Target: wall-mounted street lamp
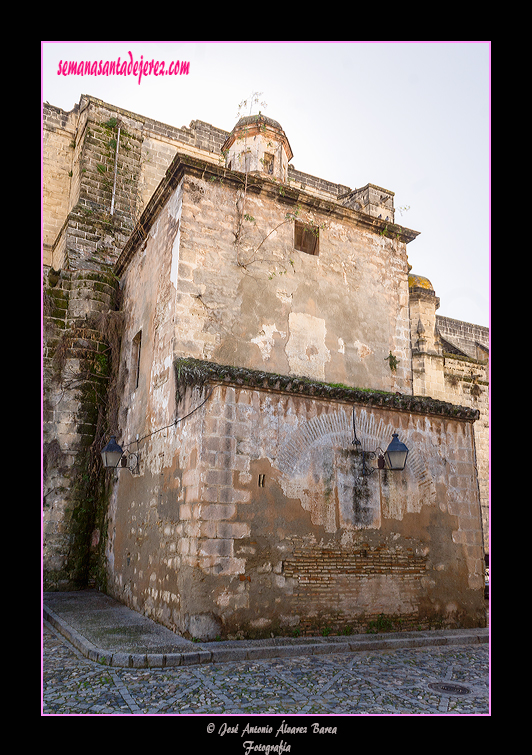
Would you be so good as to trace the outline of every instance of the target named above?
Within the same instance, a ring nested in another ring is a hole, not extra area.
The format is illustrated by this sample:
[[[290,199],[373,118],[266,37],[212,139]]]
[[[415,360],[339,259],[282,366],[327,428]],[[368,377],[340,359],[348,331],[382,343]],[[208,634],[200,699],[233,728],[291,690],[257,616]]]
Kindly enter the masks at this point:
[[[101,452],[102,461],[105,468],[117,468],[123,455],[123,450],[120,445],[117,444],[116,440],[116,436],[111,436],[110,440]]]
[[[101,455],[104,468],[118,469],[121,468],[128,468],[131,473],[140,474],[139,467],[139,453],[133,453],[129,451],[125,451],[116,441],[116,436],[113,435],[108,443],[101,451]],[[173,422],[165,426],[152,431],[139,439],[138,435],[135,441],[126,445],[126,449],[135,442],[138,448],[139,443],[157,433],[177,425],[180,422],[186,419],[200,409],[208,400],[214,391],[214,387],[202,402],[184,416],[180,418],[176,418]]]
[[[398,440],[398,433],[392,433],[392,439],[384,455],[385,463],[385,468],[400,471],[404,470],[409,451],[409,450],[405,444]]]
[[[379,447],[372,451],[368,451],[362,448],[362,475],[367,476],[373,473],[377,469],[387,469],[395,471],[400,471],[404,470],[409,451],[406,445],[398,440],[398,433],[392,433],[392,440],[385,452]],[[353,427],[354,437],[352,444],[358,446],[363,446],[356,434],[355,419],[355,413],[353,408]],[[376,457],[378,466],[374,467],[367,464],[365,460],[375,459]]]
[[[116,436],[111,436],[110,440],[101,452],[102,461],[105,468],[115,468],[113,469],[128,468],[131,473],[138,467],[138,454],[126,453],[116,441]]]

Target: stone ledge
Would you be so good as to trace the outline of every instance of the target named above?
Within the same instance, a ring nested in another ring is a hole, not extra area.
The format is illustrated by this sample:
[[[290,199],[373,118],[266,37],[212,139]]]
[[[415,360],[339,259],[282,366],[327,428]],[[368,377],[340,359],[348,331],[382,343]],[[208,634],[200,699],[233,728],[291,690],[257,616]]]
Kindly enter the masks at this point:
[[[215,383],[243,388],[273,391],[291,395],[300,395],[377,407],[412,413],[441,416],[470,421],[476,421],[480,415],[479,410],[468,407],[459,406],[427,397],[355,388],[339,384],[330,384],[303,377],[290,376],[219,364],[191,358],[179,358],[174,361],[177,385],[177,401],[181,398],[180,389],[186,386],[202,387],[206,384]]]

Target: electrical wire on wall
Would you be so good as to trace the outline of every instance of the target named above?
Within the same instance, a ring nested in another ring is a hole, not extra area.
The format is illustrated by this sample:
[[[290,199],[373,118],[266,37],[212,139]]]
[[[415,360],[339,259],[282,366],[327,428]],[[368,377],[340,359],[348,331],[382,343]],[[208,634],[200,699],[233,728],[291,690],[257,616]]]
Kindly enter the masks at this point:
[[[138,444],[157,433],[172,427],[185,420],[196,412],[205,405],[212,395],[214,391],[214,386],[204,400],[197,406],[185,415],[176,419],[167,425],[157,429],[125,445],[122,454],[122,456],[126,455],[135,458],[131,466],[126,463],[127,468],[132,472],[138,470]],[[135,444],[137,444],[137,453],[125,451]]]

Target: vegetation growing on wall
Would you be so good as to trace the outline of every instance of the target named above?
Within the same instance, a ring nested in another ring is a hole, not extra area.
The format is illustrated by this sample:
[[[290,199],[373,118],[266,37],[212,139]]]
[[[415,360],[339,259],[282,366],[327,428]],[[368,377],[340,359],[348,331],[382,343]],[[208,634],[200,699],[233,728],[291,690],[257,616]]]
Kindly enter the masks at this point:
[[[250,267],[256,265],[253,275],[257,275],[262,267],[262,276],[269,280],[279,274],[286,274],[294,264],[294,260],[284,254],[284,259],[267,252],[264,246],[266,241],[281,227],[301,217],[302,207],[298,203],[293,211],[286,212],[282,220],[270,229],[261,231],[258,242],[255,235],[246,242],[249,236],[245,231],[248,224],[257,227],[257,220],[248,210],[248,195],[260,188],[263,177],[259,178],[246,169],[242,171],[232,171],[233,177],[240,181],[243,187],[238,191],[236,200],[237,218],[235,234],[236,262],[245,274],[251,274]],[[248,118],[252,118],[251,111],[255,105],[259,104],[263,107],[268,107],[265,102],[258,102],[262,92],[252,92],[250,96],[242,101],[239,105],[237,121],[241,118],[244,108],[249,108]],[[237,137],[237,141],[242,141],[242,150],[237,154],[239,158],[244,154],[251,153],[251,148],[248,139],[248,130],[246,126]],[[260,110],[253,118],[262,134],[266,134],[266,121]],[[324,227],[324,223],[318,224],[310,216],[306,221],[311,232],[317,237],[320,229]],[[290,199],[290,188],[279,182],[278,187],[279,197]],[[277,183],[278,179],[268,175],[268,180]],[[222,158],[225,162],[227,154],[222,151]],[[275,144],[268,142],[269,146],[273,149]],[[262,157],[259,161],[264,164]],[[266,270],[263,269],[266,262]]]
[[[264,389],[338,400],[411,412],[440,415],[470,420],[476,420],[479,415],[478,410],[467,407],[458,406],[431,398],[352,387],[341,384],[326,383],[303,377],[282,375],[232,366],[218,364],[190,358],[178,358],[174,362],[178,395],[177,400],[181,399],[181,391],[187,386],[201,387],[208,383],[228,384],[251,388]]]
[[[48,369],[45,385],[45,406],[50,404],[49,396],[54,396],[50,410],[74,423],[76,428],[75,441],[68,441],[64,453],[61,449],[60,438],[45,435],[44,452],[45,463],[44,476],[45,493],[44,508],[48,507],[47,497],[52,491],[51,477],[64,480],[61,492],[66,505],[65,521],[69,542],[67,562],[59,572],[44,570],[45,585],[49,590],[62,583],[77,588],[101,579],[99,551],[103,547],[107,501],[106,479],[102,469],[100,452],[116,422],[119,390],[116,381],[123,318],[117,307],[117,282],[112,274],[85,271],[82,275],[83,295],[97,298],[105,291],[105,299],[114,288],[115,296],[109,308],[69,320],[69,299],[72,293],[72,276],[63,273],[64,288],[48,288],[45,293],[45,347]],[[73,402],[77,409],[69,408]]]

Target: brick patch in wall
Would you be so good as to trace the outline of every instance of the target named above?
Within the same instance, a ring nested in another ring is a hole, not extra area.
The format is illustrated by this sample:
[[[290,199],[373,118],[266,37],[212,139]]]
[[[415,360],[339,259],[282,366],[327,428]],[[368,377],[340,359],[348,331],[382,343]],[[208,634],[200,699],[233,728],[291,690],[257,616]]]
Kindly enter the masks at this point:
[[[402,628],[419,625],[419,620],[415,597],[419,581],[426,572],[427,560],[425,556],[416,555],[413,550],[393,552],[383,547],[375,548],[362,548],[350,552],[342,547],[325,548],[296,548],[292,557],[283,563],[283,577],[298,581],[293,589],[293,611],[305,613],[307,617],[300,622],[301,633],[313,633],[320,627],[335,631],[344,631],[348,626],[354,631],[364,631],[386,614],[390,625],[400,624]],[[395,604],[395,609],[390,615],[390,595],[383,596],[382,607],[374,596],[391,590],[398,595]]]

